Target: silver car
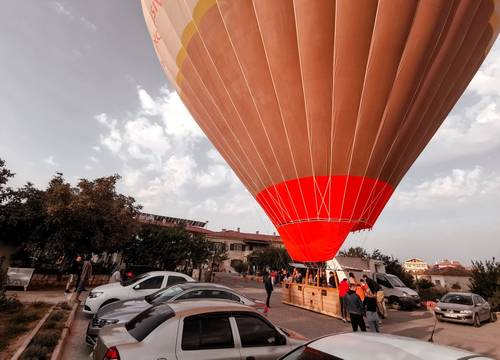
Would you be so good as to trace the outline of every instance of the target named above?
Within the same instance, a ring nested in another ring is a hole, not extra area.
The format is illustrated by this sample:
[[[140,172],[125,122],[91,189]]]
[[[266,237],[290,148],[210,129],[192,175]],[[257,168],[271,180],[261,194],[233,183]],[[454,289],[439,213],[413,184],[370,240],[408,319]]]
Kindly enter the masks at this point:
[[[187,300],[152,306],[125,324],[109,326],[101,331],[93,355],[93,360],[162,359],[193,360],[238,360],[243,359],[266,360],[276,359],[305,342],[305,338],[297,334],[276,327],[251,307],[226,300]]]
[[[434,311],[438,321],[447,321],[460,323],[473,324],[474,326],[479,327],[483,321],[494,321],[494,315],[491,310],[490,306],[487,301],[477,294],[469,293],[451,292],[444,295],[436,305]]]
[[[410,360],[466,360],[471,359],[478,360],[482,359],[487,360],[493,360],[493,359],[456,348],[438,345],[416,339],[392,335],[375,333],[369,333],[348,333],[326,336],[312,341],[299,347],[279,360],[328,360],[351,359],[387,359]]]
[[[106,326],[119,323],[124,323],[130,320],[138,314],[154,305],[178,300],[195,299],[223,299],[235,301],[250,306],[259,311],[263,311],[265,305],[262,301],[244,296],[230,288],[222,285],[211,283],[186,282],[181,284],[174,285],[142,298],[138,298],[115,302],[103,307],[97,312],[89,323],[86,334],[86,341],[90,346],[94,346],[100,331]]]

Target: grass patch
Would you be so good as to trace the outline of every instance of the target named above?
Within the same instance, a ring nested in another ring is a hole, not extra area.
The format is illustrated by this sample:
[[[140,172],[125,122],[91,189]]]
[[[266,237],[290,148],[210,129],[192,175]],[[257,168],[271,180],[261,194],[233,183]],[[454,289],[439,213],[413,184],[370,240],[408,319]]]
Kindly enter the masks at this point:
[[[21,359],[25,360],[38,359],[48,359],[59,341],[61,334],[61,332],[69,315],[71,307],[67,303],[62,303],[57,305],[42,327],[32,340],[27,348],[22,354]]]
[[[42,318],[48,309],[49,305],[40,303],[35,306],[33,304],[16,306],[8,312],[4,311],[0,312],[0,352],[2,352],[17,338],[25,334],[33,329],[38,320]]]

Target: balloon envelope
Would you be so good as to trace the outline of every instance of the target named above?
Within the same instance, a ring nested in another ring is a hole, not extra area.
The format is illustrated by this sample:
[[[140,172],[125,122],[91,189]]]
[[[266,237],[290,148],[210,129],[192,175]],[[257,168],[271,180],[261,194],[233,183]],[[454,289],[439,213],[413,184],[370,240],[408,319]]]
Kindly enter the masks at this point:
[[[301,261],[325,261],[334,256],[350,232],[372,227],[401,179],[432,137],[463,92],[487,54],[497,36],[498,8],[493,0],[422,1],[403,0],[142,0],[144,16],[158,57],[165,72],[201,128],[265,211],[278,230],[292,258]]]

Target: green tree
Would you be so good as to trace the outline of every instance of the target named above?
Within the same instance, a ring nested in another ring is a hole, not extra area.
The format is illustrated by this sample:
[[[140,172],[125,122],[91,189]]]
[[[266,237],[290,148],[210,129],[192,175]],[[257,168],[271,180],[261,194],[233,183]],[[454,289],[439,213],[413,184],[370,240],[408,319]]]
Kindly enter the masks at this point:
[[[384,262],[386,272],[394,275],[401,279],[402,282],[408,287],[414,289],[416,288],[414,279],[412,275],[404,269],[399,260],[392,255],[391,256],[383,254],[379,249],[375,249],[371,254],[370,258],[382,261]]]
[[[288,253],[285,248],[270,247],[266,247],[266,248],[253,251],[248,257],[250,265],[255,265],[257,269],[262,270],[269,268],[274,270],[278,270],[282,268],[288,268],[290,263],[292,261]]]
[[[361,258],[366,259],[370,256],[369,255],[366,250],[361,247],[350,247],[346,250],[343,250],[339,251],[338,255],[340,256],[353,257],[357,257]]]
[[[179,267],[188,268],[199,267],[210,259],[212,253],[208,242],[204,236],[200,234],[193,234],[187,231],[184,226],[167,227],[151,224],[142,224],[136,237],[130,241],[124,252],[126,263],[151,266],[159,269],[174,270]]]
[[[480,261],[473,261],[472,266],[470,284],[471,291],[480,295],[488,301],[495,311],[500,311],[500,262],[496,261],[494,257],[492,260]]]

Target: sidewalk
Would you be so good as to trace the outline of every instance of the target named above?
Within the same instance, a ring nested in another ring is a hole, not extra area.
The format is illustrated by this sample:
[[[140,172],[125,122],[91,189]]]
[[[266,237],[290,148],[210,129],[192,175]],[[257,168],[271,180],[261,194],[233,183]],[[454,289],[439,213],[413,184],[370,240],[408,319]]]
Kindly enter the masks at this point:
[[[69,301],[73,293],[65,294],[63,290],[60,289],[56,290],[45,290],[23,291],[6,291],[7,296],[11,296],[15,297],[20,301],[24,303],[30,303],[38,301],[45,302],[51,304],[56,304],[61,302],[65,302]]]

